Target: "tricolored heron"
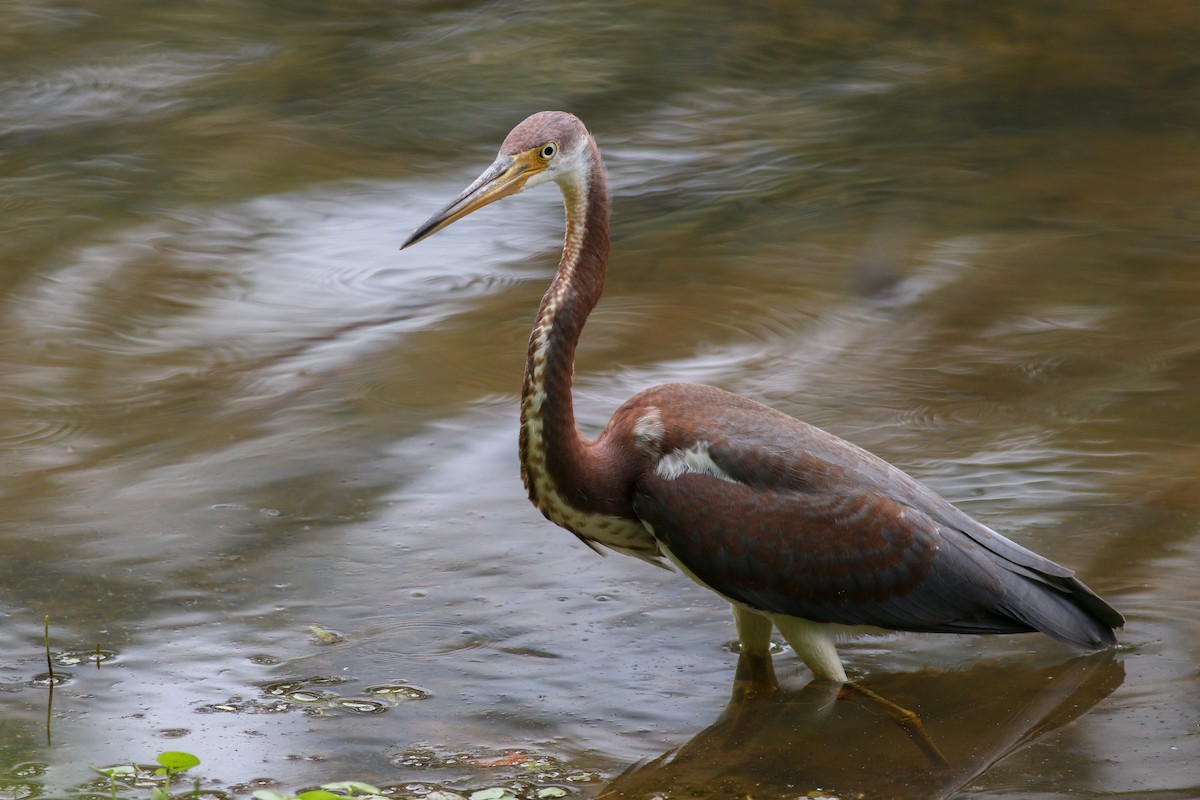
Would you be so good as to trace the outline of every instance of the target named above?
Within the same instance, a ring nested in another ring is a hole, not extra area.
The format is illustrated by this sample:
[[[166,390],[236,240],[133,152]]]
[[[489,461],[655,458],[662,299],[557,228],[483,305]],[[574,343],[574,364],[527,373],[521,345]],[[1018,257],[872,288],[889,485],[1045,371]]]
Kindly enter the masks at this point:
[[[1065,569],[982,525],[907,474],[853,444],[744,397],[703,385],[665,384],[642,391],[622,405],[596,439],[586,440],[576,428],[572,396],[573,358],[586,320],[601,296],[610,251],[608,182],[598,147],[585,126],[570,113],[542,111],[521,122],[505,139],[495,161],[462,193],[412,234],[405,248],[498,199],[553,180],[562,189],[566,214],[565,242],[559,266],[539,308],[530,338],[521,400],[520,463],[529,498],[544,515],[599,552],[599,545],[660,564],[662,557],[731,603],[744,653],[766,655],[774,626],[818,678],[844,684],[848,678],[836,651],[832,622],[918,632],[995,634],[1037,631],[1088,651],[1114,646],[1124,617]]]

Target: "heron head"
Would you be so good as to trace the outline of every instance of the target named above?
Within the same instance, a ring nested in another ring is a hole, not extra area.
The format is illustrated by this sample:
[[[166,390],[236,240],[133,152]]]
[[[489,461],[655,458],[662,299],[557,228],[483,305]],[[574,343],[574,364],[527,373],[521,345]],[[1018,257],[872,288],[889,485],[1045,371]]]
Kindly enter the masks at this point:
[[[579,181],[590,163],[586,157],[591,138],[583,123],[570,113],[550,111],[534,114],[516,126],[506,137],[494,162],[469,186],[457,197],[418,228],[403,245],[402,249],[428,237],[480,208],[530,187],[551,181],[559,182],[564,188]]]

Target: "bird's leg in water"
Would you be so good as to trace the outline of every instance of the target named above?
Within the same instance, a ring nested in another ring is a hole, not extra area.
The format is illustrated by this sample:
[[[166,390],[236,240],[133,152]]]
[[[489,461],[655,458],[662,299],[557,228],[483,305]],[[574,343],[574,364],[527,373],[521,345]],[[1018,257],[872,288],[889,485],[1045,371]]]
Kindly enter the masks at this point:
[[[772,615],[771,620],[794,651],[812,671],[815,678],[826,680],[839,684],[847,682],[848,678],[837,654],[833,627],[828,624],[815,622],[797,617],[782,615]]]
[[[749,653],[744,651],[739,654],[731,698],[732,703],[749,703],[769,697],[779,688],[773,668],[772,658],[770,654]]]
[[[941,768],[950,767],[949,762],[925,730],[917,714],[891,701],[855,682],[847,682],[842,685],[839,697],[848,697],[855,694],[881,707],[907,734],[935,767]]]
[[[774,673],[770,648],[771,635],[773,627],[772,622],[767,617],[738,605],[732,605],[740,643],[740,653],[735,676],[732,700],[736,702],[746,702],[771,695],[777,690],[778,684]]]
[[[839,697],[856,694],[880,706],[909,736],[936,767],[949,767],[948,762],[924,729],[917,714],[894,703],[864,687],[848,680],[835,648],[833,627],[795,617],[779,615],[768,617],[735,605],[734,615],[745,648],[747,636],[764,651],[768,648],[772,624],[779,629],[784,638],[812,671],[815,678],[840,686]]]

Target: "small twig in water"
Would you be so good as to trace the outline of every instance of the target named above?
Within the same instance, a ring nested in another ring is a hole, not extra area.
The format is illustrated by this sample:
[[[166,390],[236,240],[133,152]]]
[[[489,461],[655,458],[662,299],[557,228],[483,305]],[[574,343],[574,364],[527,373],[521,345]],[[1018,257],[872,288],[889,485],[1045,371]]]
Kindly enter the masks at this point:
[[[54,674],[50,646],[49,628],[50,618],[47,614],[44,619],[44,643],[45,653],[48,670],[50,684],[53,685],[54,681]]]
[[[55,680],[53,669],[53,663],[50,649],[49,626],[50,616],[45,614],[44,621],[44,646],[48,670],[46,726],[46,738],[48,747],[52,746],[52,730],[51,726],[52,716],[53,695]]]

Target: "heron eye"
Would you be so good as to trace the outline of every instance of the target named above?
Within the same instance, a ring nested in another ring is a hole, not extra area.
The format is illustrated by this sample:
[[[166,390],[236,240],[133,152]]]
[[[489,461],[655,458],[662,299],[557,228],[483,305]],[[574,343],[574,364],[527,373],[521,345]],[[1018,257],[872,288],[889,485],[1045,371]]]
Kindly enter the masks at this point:
[[[557,144],[553,142],[543,145],[539,154],[542,159],[549,160],[556,155],[558,148]]]

